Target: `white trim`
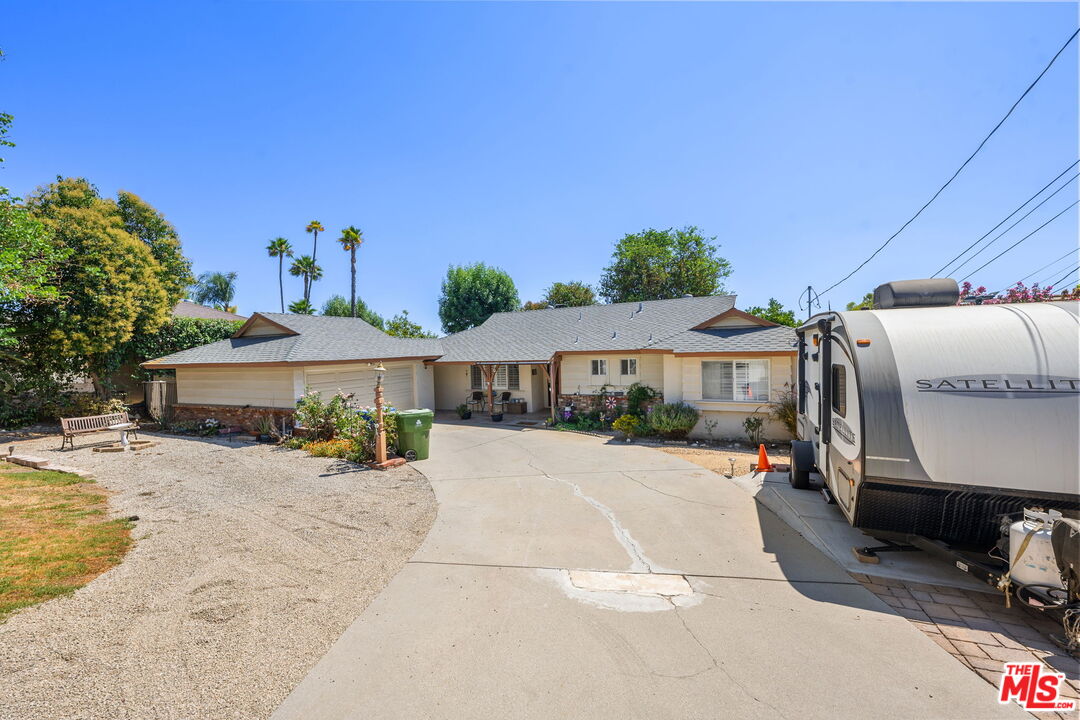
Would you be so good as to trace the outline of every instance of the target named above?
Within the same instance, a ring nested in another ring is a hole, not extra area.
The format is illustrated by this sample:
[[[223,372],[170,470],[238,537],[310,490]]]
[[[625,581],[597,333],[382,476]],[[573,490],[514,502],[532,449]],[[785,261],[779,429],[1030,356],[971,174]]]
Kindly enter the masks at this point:
[[[771,402],[771,358],[735,358],[733,359],[720,359],[712,360],[704,359],[700,362],[701,392],[703,402],[717,402],[744,405],[754,404],[759,405]],[[734,376],[736,363],[756,363],[765,363],[765,377],[766,387],[764,399],[738,399],[734,398],[736,380]],[[705,388],[704,367],[705,363],[716,364],[732,364],[732,398],[714,398],[705,396]]]

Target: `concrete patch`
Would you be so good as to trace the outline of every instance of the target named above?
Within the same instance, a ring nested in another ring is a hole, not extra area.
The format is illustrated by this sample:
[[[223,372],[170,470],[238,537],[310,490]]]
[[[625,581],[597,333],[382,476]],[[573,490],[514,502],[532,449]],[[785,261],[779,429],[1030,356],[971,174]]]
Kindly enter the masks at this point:
[[[622,612],[660,612],[697,605],[704,600],[704,595],[696,594],[686,579],[680,575],[643,574],[569,570],[540,569],[535,571],[540,577],[554,584],[569,598],[595,607]]]
[[[571,582],[577,587],[584,590],[652,594],[664,596],[685,596],[693,594],[693,589],[682,575],[617,573],[579,570],[569,570]]]

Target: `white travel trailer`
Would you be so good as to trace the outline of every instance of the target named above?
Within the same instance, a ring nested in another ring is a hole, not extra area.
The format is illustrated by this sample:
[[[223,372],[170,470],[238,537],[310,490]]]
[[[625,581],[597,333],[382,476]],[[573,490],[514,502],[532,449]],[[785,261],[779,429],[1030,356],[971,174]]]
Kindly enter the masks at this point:
[[[959,547],[986,550],[1000,540],[1004,516],[1022,519],[1024,508],[1056,509],[1074,517],[1080,506],[1080,315],[1077,302],[957,306],[958,288],[953,279],[899,281],[876,288],[874,310],[820,313],[798,329],[798,439],[792,443],[791,485],[808,488],[811,471],[817,471],[850,523],[875,537],[910,542],[913,536]]]

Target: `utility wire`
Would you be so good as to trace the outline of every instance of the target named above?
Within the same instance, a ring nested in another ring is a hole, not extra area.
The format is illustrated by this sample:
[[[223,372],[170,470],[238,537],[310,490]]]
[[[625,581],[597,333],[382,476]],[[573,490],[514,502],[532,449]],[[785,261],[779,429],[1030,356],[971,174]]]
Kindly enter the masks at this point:
[[[1063,276],[1056,281],[1051,285],[1045,286],[1048,287],[1053,288],[1068,278],[1074,273],[1080,270],[1080,266],[1077,266],[1069,271]]]
[[[999,234],[993,239],[954,268],[951,273],[957,273],[966,265],[977,257],[1029,216],[1058,193],[1080,176],[1080,174],[1074,176],[1056,190],[1041,201],[1006,229]]]
[[[1007,221],[1024,207],[1038,196],[1078,164],[1080,164],[1080,160],[1077,160],[1018,207],[1001,221],[982,236],[946,263],[934,273],[931,277],[936,277],[956,261]]]
[[[978,268],[967,275],[962,280],[966,280],[986,267],[1048,225],[1066,212],[1080,203],[1080,199],[1072,203],[1056,215],[1048,220],[1031,232],[1007,248],[990,260]]]
[[[1011,115],[1015,109],[1037,84],[1072,41],[1080,32],[1079,27],[1058,51],[1042,71],[1013,104],[1008,111],[983,140],[979,144],[975,150],[919,210],[867,258],[854,269],[841,279],[824,290],[819,294],[824,295],[851,277],[881,252],[896,237],[922,213],[956,178]]]
[[[1076,255],[1078,249],[1074,248],[1069,250],[1066,254],[1060,257],[1026,276],[1017,282],[1022,282],[1045,270],[1071,255]]]

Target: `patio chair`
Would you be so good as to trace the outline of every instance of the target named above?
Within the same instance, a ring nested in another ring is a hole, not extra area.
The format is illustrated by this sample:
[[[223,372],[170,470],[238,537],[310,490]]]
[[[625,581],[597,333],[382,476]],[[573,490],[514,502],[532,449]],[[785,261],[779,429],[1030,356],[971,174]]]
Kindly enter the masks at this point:
[[[494,400],[493,407],[493,413],[499,413],[504,412],[507,404],[509,403],[512,393],[508,391],[504,391],[499,395],[498,399]]]
[[[486,402],[483,391],[473,391],[466,401],[466,404],[470,410],[476,409],[482,412],[486,404]]]

